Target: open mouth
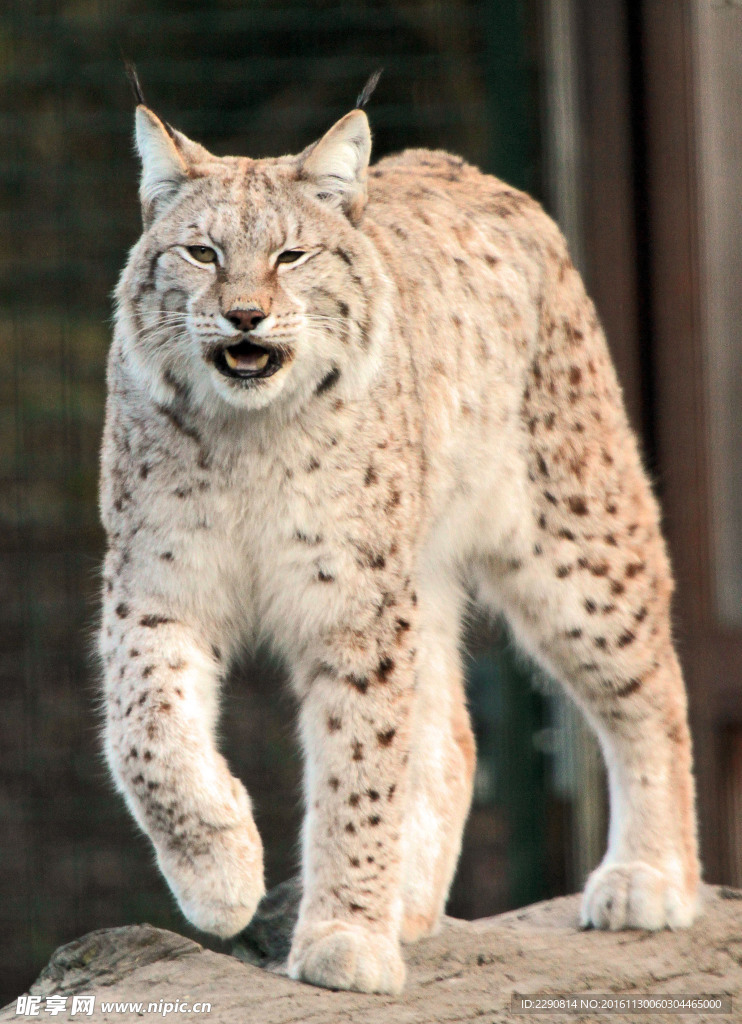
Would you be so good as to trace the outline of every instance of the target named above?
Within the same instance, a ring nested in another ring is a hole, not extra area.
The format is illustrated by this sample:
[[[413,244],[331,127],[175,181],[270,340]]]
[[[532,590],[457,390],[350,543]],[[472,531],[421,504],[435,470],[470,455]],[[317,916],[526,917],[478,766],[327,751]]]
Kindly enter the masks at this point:
[[[271,376],[282,367],[284,360],[282,352],[276,348],[267,349],[248,341],[242,341],[233,345],[219,348],[215,353],[214,362],[217,369],[224,375],[231,378],[244,380],[265,378]]]

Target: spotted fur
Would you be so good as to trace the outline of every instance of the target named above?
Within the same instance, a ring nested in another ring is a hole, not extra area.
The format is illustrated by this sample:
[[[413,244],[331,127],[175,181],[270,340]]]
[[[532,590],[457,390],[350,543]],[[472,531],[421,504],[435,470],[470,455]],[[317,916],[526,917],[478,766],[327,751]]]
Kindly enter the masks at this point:
[[[102,463],[101,509],[108,536],[100,649],[106,667],[107,755],[115,780],[154,846],[160,866],[188,919],[204,930],[230,936],[247,924],[263,891],[262,851],[247,795],[216,749],[219,683],[242,644],[266,637],[287,660],[298,701],[305,762],[304,894],[289,964],[291,976],[331,987],[397,992],[405,975],[398,944],[436,929],[454,872],[471,795],[475,750],[464,698],[458,631],[468,595],[505,614],[523,647],[566,686],[598,733],[609,769],[611,820],[607,857],[586,884],[583,923],[609,928],[685,926],[694,918],[698,877],[690,746],[683,685],[669,630],[671,575],[652,499],[600,326],[557,228],[532,199],[446,153],[411,150],[368,167],[370,136],[365,114],[354,110],[300,156],[277,159],[217,158],[138,107],[144,229],[119,282]],[[256,309],[264,316],[249,337],[281,358],[279,371],[263,378],[237,381],[218,370],[219,353],[243,337],[225,314]],[[186,246],[213,247],[216,262],[199,265]],[[305,253],[293,263],[275,262],[287,250]]]

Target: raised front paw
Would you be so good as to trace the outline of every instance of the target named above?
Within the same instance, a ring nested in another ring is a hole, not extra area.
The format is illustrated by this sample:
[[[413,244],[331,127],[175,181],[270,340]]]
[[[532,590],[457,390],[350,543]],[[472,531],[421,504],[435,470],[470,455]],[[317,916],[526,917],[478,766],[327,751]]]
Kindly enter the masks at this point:
[[[670,874],[642,861],[625,863],[608,863],[600,866],[590,875],[584,892],[581,911],[581,923],[583,927],[617,930],[631,928],[657,930],[667,927],[674,929],[689,927],[697,914],[697,896],[695,892],[687,892],[678,879],[673,879]]]
[[[185,917],[200,930],[226,938],[235,935],[249,924],[265,891],[262,844],[254,824],[250,821],[212,835],[178,837],[165,852],[158,848],[158,861]]]
[[[325,988],[351,990],[368,993],[400,994],[405,978],[405,966],[396,942],[384,936],[361,927],[338,921],[327,921],[300,927],[294,937],[288,964],[289,977]]]

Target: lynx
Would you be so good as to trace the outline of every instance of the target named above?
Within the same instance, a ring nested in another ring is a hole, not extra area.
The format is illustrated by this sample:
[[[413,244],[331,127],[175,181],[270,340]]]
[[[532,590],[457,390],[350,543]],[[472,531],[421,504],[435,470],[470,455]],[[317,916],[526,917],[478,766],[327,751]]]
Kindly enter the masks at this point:
[[[297,701],[305,768],[301,906],[288,964],[290,977],[333,988],[398,994],[406,976],[400,945],[437,929],[455,869],[472,792],[475,751],[466,704],[459,642],[462,617],[470,600],[505,616],[518,643],[571,693],[599,737],[608,769],[611,815],[607,854],[585,885],[582,925],[609,929],[686,927],[696,915],[699,872],[686,698],[668,619],[672,581],[658,516],[598,319],[557,227],[531,198],[446,152],[409,150],[369,166],[372,136],[360,104],[299,155],[274,159],[218,158],[160,120],[140,99],[135,117],[144,228],[119,282],[102,459],[101,508],[108,539],[99,648],[105,667],[106,755],[117,786],[155,849],[159,865],[185,916],[200,929],[227,938],[247,926],[264,891],[262,849],[245,788],[232,775],[215,741],[220,683],[243,645],[266,639],[287,664]]]

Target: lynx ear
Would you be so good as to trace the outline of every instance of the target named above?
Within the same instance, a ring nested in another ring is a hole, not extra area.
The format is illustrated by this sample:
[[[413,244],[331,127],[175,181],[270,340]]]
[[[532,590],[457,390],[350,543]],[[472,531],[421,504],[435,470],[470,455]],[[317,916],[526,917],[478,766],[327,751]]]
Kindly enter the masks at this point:
[[[318,197],[343,210],[354,224],[359,220],[365,206],[367,195],[366,185],[367,171],[371,150],[371,135],[367,117],[363,111],[358,109],[350,112],[339,121],[316,143],[300,157],[301,177],[311,182],[316,188]]]
[[[141,104],[136,107],[135,124],[136,145],[142,162],[140,190],[143,217],[146,227],[150,224],[161,206],[177,192],[180,187],[192,174],[194,165],[213,159],[206,149],[164,123],[147,107]]]
[[[172,136],[163,123],[151,110],[141,104],[136,107],[135,122],[136,145],[142,164],[142,172],[140,182],[140,196],[145,224],[149,224],[156,214],[157,207],[171,197],[188,177],[186,164],[178,149]]]

